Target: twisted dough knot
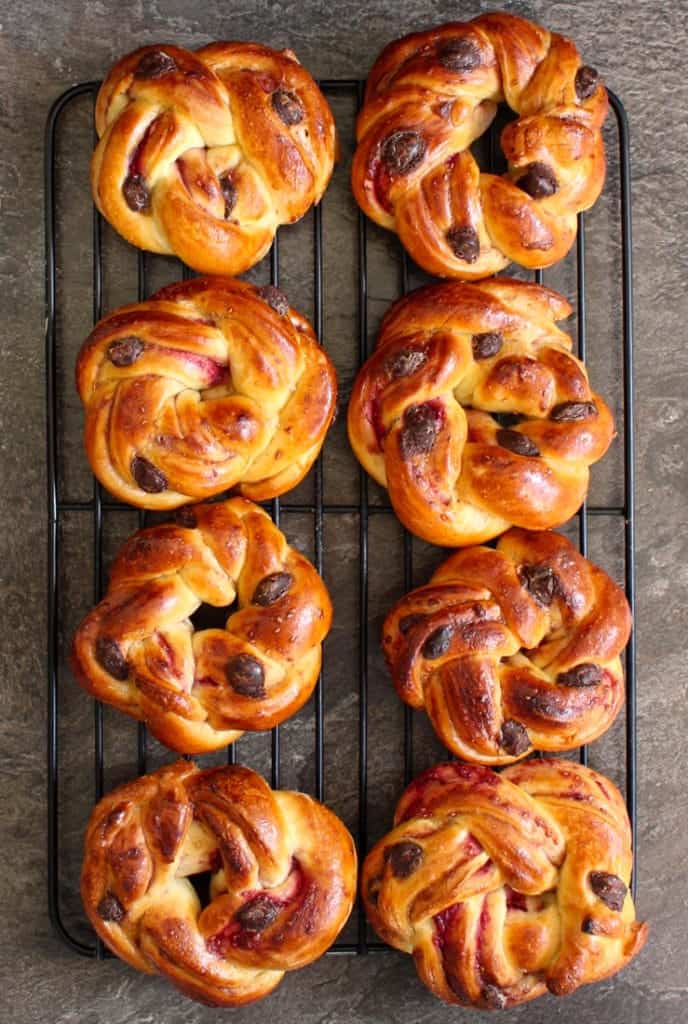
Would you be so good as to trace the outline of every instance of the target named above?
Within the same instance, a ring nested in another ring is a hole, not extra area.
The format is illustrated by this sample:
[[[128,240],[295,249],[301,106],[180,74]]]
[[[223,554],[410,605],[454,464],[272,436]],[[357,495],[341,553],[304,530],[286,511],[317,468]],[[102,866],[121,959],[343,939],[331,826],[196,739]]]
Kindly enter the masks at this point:
[[[542,530],[563,523],[576,512],[588,492],[589,466],[604,455],[615,431],[611,414],[601,397],[591,391],[584,365],[571,354],[572,341],[554,322],[572,313],[568,301],[550,289],[501,277],[478,284],[449,283],[423,288],[397,302],[384,317],[375,353],[362,368],[354,384],[348,417],[349,437],[356,456],[373,478],[388,489],[397,516],[408,529],[434,544],[461,546],[490,539],[513,525]],[[516,425],[505,429],[491,414],[515,414]]]
[[[603,188],[606,164],[601,129],[608,107],[608,96],[595,70],[583,65],[573,42],[514,15],[494,13],[405,37],[390,44],[381,54],[368,77],[365,102],[357,122],[358,147],[353,160],[352,186],[359,205],[377,224],[395,231],[415,261],[434,275],[477,279],[497,272],[513,260],[532,268],[550,266],[566,255],[577,235],[577,213],[592,206]],[[489,127],[502,100],[520,116],[503,130],[501,144],[509,166],[505,176],[483,173],[468,149]]]
[[[124,545],[113,563],[107,595],[85,618],[75,633],[70,660],[79,683],[94,696],[147,723],[154,735],[175,751],[193,753],[217,749],[235,741],[243,730],[266,730],[290,716],[306,702],[316,684],[321,664],[321,644],[331,625],[332,609],[325,585],[313,566],[293,548],[264,511],[242,498],[180,510],[177,524],[163,524],[139,531]],[[190,618],[202,603],[221,608],[230,606],[237,598],[238,609],[229,615],[224,629],[195,630]]]
[[[429,584],[406,595],[389,614],[383,626],[383,650],[398,693],[411,707],[424,707],[444,745],[465,761],[491,764],[506,764],[534,749],[566,750],[594,740],[612,724],[624,701],[624,681],[620,655],[628,640],[631,624],[630,610],[622,590],[600,569],[581,556],[564,536],[548,532],[534,533],[513,529],[501,537],[496,549],[479,547],[456,552],[438,569]]]
[[[210,1005],[238,1005],[260,998],[276,988],[286,971],[300,968],[324,954],[350,915],[356,884],[356,853],[350,834],[333,812],[304,794],[273,790],[255,772],[237,765],[203,770],[181,761],[123,786],[106,796],[94,810],[87,829],[81,883],[83,904],[98,935],[120,957],[141,971],[161,974],[189,996]],[[189,877],[210,871],[209,896],[204,905]]]
[[[420,775],[403,794],[395,811],[395,828],[370,851],[362,868],[362,891],[370,923],[386,942],[413,955],[420,977],[435,995],[449,1002],[485,1008],[504,1008],[535,998],[547,989],[557,995],[568,994],[581,985],[608,977],[623,967],[642,948],[647,936],[647,925],[636,922],[633,902],[627,889],[632,869],[631,832],[621,794],[609,780],[580,765],[560,760],[530,760],[497,774],[487,768],[454,763],[437,766]]]
[[[100,320],[85,342],[77,359],[77,386],[86,410],[85,447],[94,474],[115,496],[131,504],[151,509],[167,509],[208,497],[235,486],[246,496],[258,500],[274,497],[296,485],[305,475],[318,454],[334,414],[337,376],[308,322],[292,308],[280,290],[217,277],[185,281],[162,289],[149,300],[123,307]]]
[[[297,221],[323,195],[332,173],[335,150],[335,129],[332,114],[316,83],[290,50],[277,51],[252,43],[215,43],[193,52],[171,45],[144,47],[123,58],[111,70],[100,89],[96,104],[96,129],[100,139],[90,164],[93,195],[100,212],[128,242],[155,253],[174,254],[200,272],[234,275],[248,269],[266,253],[280,224]]]

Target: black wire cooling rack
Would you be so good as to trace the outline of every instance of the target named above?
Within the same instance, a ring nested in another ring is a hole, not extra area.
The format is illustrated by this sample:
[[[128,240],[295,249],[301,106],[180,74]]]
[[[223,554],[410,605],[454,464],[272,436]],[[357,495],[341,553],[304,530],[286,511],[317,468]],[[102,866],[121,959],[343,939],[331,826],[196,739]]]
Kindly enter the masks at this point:
[[[73,501],[64,495],[60,479],[63,437],[60,410],[66,384],[58,371],[62,342],[58,237],[62,225],[57,193],[57,155],[66,112],[78,102],[94,102],[99,82],[78,84],[59,97],[50,110],[46,126],[45,157],[47,448],[48,509],[47,670],[48,720],[47,803],[48,815],[48,894],[50,919],[61,939],[78,954],[100,958],[107,954],[92,932],[84,938],[65,921],[62,909],[67,894],[62,861],[66,852],[60,829],[61,799],[60,718],[65,686],[76,686],[70,678],[61,683],[69,637],[64,635],[60,569],[64,520],[70,513],[82,516],[92,532],[92,582],[84,581],[94,603],[101,598],[104,578],[103,529],[106,518],[124,510],[93,481],[91,498]],[[361,855],[369,847],[369,693],[371,617],[385,609],[371,609],[370,538],[372,518],[393,514],[388,502],[370,498],[372,486],[362,469],[350,502],[329,502],[324,499],[322,455],[313,469],[313,500],[294,503],[287,496],[266,506],[289,534],[289,517],[294,514],[311,518],[313,562],[322,574],[325,550],[325,521],[352,519],[357,523],[358,561],[358,635],[353,638],[351,684],[357,700],[356,740],[327,731],[324,712],[325,679],[321,675],[310,712],[314,718],[312,755],[315,797],[325,798],[325,744],[357,743],[357,811],[352,822]],[[612,311],[620,377],[618,400],[623,422],[617,442],[623,449],[622,501],[618,504],[585,504],[577,515],[577,536],[580,549],[586,555],[591,518],[616,521],[623,534],[623,575],[628,599],[634,612],[633,319],[629,129],[622,101],[610,92],[613,136],[610,153],[617,178],[610,233],[618,249],[619,299]],[[633,635],[626,653],[625,741],[619,758],[625,762],[625,794],[636,846],[636,649]],[[360,365],[368,355],[371,296],[375,285],[368,268],[371,229],[359,211],[356,224],[357,338],[351,334]],[[578,243],[570,258],[576,310],[578,355],[588,358],[585,230],[584,215],[579,215]],[[312,213],[313,325],[322,342],[326,318],[324,283],[325,245],[321,204]],[[103,793],[106,758],[102,705],[94,704],[91,736],[78,741],[93,748],[93,762],[82,766],[97,801]],[[95,210],[87,212],[91,234],[92,316],[97,321],[104,311],[103,223]],[[321,88],[332,100],[351,103],[352,115],[361,105],[364,84],[356,80],[321,81]],[[388,947],[369,940],[364,915],[359,912],[352,941],[339,941],[330,952],[345,954],[368,953]],[[413,711],[403,708],[403,776],[407,782],[414,775]],[[147,296],[152,257],[131,249],[131,258],[138,260],[138,300]],[[281,777],[281,735],[279,726],[271,732],[271,784],[277,787]],[[485,163],[490,169],[501,170],[497,120],[486,141]],[[412,588],[413,538],[403,533],[403,592]],[[150,745],[144,725],[137,726],[136,770],[145,773]],[[271,284],[280,284],[280,244],[276,239],[268,258]],[[400,253],[400,292],[407,292],[417,271]],[[236,744],[226,751],[230,764],[238,757]],[[581,763],[587,763],[587,748],[580,748]],[[90,204],[86,181],[79,184]],[[146,522],[145,513],[139,513],[139,526]],[[535,272],[535,281],[542,281],[542,272]],[[81,567],[74,565],[69,568],[78,575]]]

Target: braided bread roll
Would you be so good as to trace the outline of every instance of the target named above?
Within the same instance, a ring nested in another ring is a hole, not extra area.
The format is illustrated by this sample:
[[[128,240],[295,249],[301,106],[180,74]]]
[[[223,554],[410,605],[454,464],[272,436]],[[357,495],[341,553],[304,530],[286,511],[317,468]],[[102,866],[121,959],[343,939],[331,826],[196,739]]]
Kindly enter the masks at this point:
[[[369,921],[384,941],[413,956],[420,978],[435,995],[446,1002],[485,1009],[505,1009],[549,992],[566,996],[582,985],[607,978],[623,968],[644,946],[649,927],[636,921],[634,905],[628,889],[632,866],[631,831],[622,796],[612,782],[590,769],[564,760],[529,760],[497,774],[488,768],[454,763],[440,765],[421,774],[404,792],[395,810],[394,827],[369,853],[362,868],[362,893]]]
[[[594,205],[603,187],[606,168],[601,126],[608,110],[608,96],[596,70],[584,65],[573,42],[514,15],[497,12],[404,37],[388,45],[371,69],[357,126],[358,145],[352,165],[352,188],[360,206],[377,224],[396,232],[412,258],[429,272],[443,277],[480,278],[493,274],[514,261],[531,268],[548,267],[564,257],[576,239],[578,213]],[[504,176],[482,173],[468,147],[488,129],[502,100],[519,116],[502,132],[501,143],[509,168]]]
[[[531,533],[514,528],[501,537],[496,548],[476,547],[455,552],[434,574],[429,584],[406,594],[390,612],[383,625],[383,650],[398,694],[411,707],[425,708],[443,744],[465,761],[494,765],[509,763],[537,748],[550,751],[571,749],[594,740],[609,728],[624,703],[624,678],[620,656],[630,636],[631,613],[623,592],[605,572],[584,558],[564,536],[547,531]]]
[[[250,499],[261,500],[280,495],[300,482],[318,455],[335,411],[337,388],[334,367],[319,345],[310,323],[290,307],[284,294],[270,285],[260,288],[231,279],[207,278],[181,282],[162,289],[149,300],[122,307],[101,319],[84,343],[77,361],[76,382],[86,412],[85,449],[94,474],[111,493],[130,504],[149,509],[169,509],[215,495],[234,487]]]
[[[162,524],[138,531],[128,540],[115,559],[106,596],[84,619],[75,633],[70,662],[76,679],[93,696],[146,723],[154,735],[171,749],[184,753],[199,753],[223,747],[237,739],[244,730],[266,730],[290,717],[308,700],[317,681],[321,664],[321,645],[331,626],[332,610],[327,588],[313,566],[292,546],[263,510],[244,499],[239,498],[180,510],[176,523]],[[229,607],[237,599],[239,608],[229,615],[224,629],[194,630],[190,618],[203,602],[215,607]]]
[[[203,770],[182,760],[113,790],[96,805],[87,828],[81,880],[82,899],[93,928],[117,956],[142,972],[161,974],[188,996],[208,1005],[235,1006],[264,997],[280,983],[286,971],[298,969],[320,957],[334,940],[350,914],[356,887],[356,855],[352,838],[342,822],[322,804],[298,792],[273,791],[259,775],[244,766],[228,766]],[[204,906],[188,877],[210,871],[209,900]]]
[[[550,289],[504,277],[477,283],[448,283],[422,288],[394,304],[383,319],[375,352],[361,369],[353,387],[348,414],[349,439],[357,458],[378,483],[387,487],[398,519],[412,532],[438,545],[461,546],[489,540],[514,525],[529,529],[546,529],[563,523],[577,512],[588,491],[589,466],[604,455],[614,435],[613,417],[601,397],[591,390],[584,365],[571,354],[572,340],[555,323],[572,312],[568,301]],[[505,429],[494,415],[515,414],[516,425]]]
[[[95,118],[99,141],[91,162],[91,182],[95,204],[110,224],[134,246],[157,253],[173,254],[201,273],[236,275],[258,262],[268,249],[280,225],[297,221],[322,197],[333,171],[336,141],[333,114],[315,82],[290,49],[279,52],[254,43],[219,42],[192,52],[176,46],[144,46],[120,60],[109,72],[97,96]]]

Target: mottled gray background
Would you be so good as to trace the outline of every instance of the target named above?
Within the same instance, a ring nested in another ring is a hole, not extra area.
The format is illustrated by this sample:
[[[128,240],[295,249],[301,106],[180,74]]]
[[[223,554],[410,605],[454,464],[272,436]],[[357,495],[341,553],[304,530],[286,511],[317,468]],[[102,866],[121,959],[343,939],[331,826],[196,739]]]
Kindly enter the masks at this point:
[[[471,17],[488,5],[431,0],[273,3],[54,2],[21,0],[0,9],[0,195],[3,239],[0,251],[3,309],[0,449],[2,521],[2,822],[0,1020],[21,1024],[205,1022],[223,1015],[185,1001],[160,980],[143,977],[113,959],[101,964],[77,957],[51,931],[46,908],[45,778],[45,472],[42,136],[47,107],[69,84],[100,77],[115,57],[147,41],[171,41],[195,47],[216,38],[254,39],[294,49],[317,77],[362,77],[379,49],[397,34],[452,18]],[[685,457],[687,275],[685,157],[688,147],[685,2],[507,3],[503,5],[572,36],[627,105],[632,130],[637,338],[639,745],[639,913],[653,923],[649,946],[621,976],[560,1002],[548,997],[511,1015],[511,1020],[677,1024],[686,1019],[686,806],[685,765],[686,495]],[[444,1022],[468,1019],[468,1012],[442,1007],[419,985],[409,959],[391,953],[360,958],[329,957],[286,980],[268,1002],[234,1012],[234,1019],[314,1022]],[[60,234],[59,335],[61,494],[73,500],[88,498],[90,484],[80,446],[79,411],[70,385],[74,354],[90,323],[90,211],[85,179],[91,126],[89,102],[80,102],[66,113],[58,146]],[[357,824],[357,520],[327,521],[325,571],[338,613],[326,656],[326,798],[354,830]],[[368,800],[371,839],[384,831],[403,780],[402,711],[384,675],[375,640],[381,614],[402,588],[400,532],[390,516],[373,519],[370,669],[371,781]],[[349,101],[334,104],[343,139],[343,159],[324,205],[327,316],[324,333],[346,397],[356,362],[355,209],[346,187],[353,112]],[[81,832],[93,795],[91,705],[61,671],[61,890],[64,921],[75,934],[88,941],[75,893]],[[619,392],[619,327],[618,168],[612,151],[609,186],[587,225],[591,375],[599,389],[612,398]],[[62,533],[62,641],[91,602],[90,520],[75,515],[66,519]],[[295,304],[312,313],[311,217],[283,235],[284,284]],[[313,715],[310,706],[283,729],[282,783],[313,791]],[[398,257],[394,241],[371,229],[371,338],[382,310],[398,294]],[[352,501],[358,479],[339,418],[324,455],[326,500]],[[106,309],[133,296],[137,262],[131,250],[105,231]],[[134,728],[114,713],[106,712],[106,787],[134,772]],[[618,526],[595,520],[590,551],[621,579],[622,538]],[[593,501],[619,502],[621,449],[618,443],[594,473]],[[623,783],[623,721],[592,750],[592,762]],[[107,518],[105,558],[136,523],[126,510]],[[414,749],[415,769],[441,756],[439,749],[419,718]],[[241,740],[239,757],[260,768],[268,767],[268,740]],[[291,514],[283,520],[289,535],[310,551],[313,531],[309,518]],[[547,275],[547,281],[573,297],[575,278],[570,261]],[[440,553],[414,545],[415,580],[421,583]],[[175,261],[151,262],[150,287],[180,275]],[[151,747],[151,765],[166,759],[159,747]],[[612,150],[617,139],[610,121],[606,136]],[[298,493],[312,494],[311,480]]]

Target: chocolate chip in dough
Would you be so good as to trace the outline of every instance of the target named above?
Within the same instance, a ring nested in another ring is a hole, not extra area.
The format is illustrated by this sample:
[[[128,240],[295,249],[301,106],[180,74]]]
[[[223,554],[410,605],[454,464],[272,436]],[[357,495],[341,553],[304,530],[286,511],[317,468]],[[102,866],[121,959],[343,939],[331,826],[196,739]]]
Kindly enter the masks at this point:
[[[406,635],[417,623],[424,621],[425,617],[423,614],[413,613],[401,618],[398,623],[398,627],[401,634]]]
[[[123,184],[122,190],[126,204],[133,212],[144,212],[148,210],[150,206],[150,195],[143,176],[139,174],[132,173],[128,175]]]
[[[415,372],[427,362],[427,353],[421,350],[403,349],[387,360],[386,367],[390,375],[393,379],[408,376]]]
[[[289,303],[285,294],[279,289],[272,285],[266,285],[257,289],[258,295],[276,312],[281,316],[286,316],[289,311]]]
[[[516,185],[534,199],[540,199],[550,197],[558,191],[559,185],[553,170],[545,163],[538,161],[530,165],[522,176],[516,180]]]
[[[132,461],[131,466],[132,475],[140,488],[147,493],[159,493],[163,491],[167,488],[167,479],[164,473],[156,467],[148,460],[140,456],[135,456]]]
[[[108,358],[113,365],[119,368],[129,366],[135,363],[141,355],[144,349],[144,344],[142,340],[135,336],[129,336],[115,340],[109,345],[107,350]]]
[[[578,688],[593,687],[599,685],[602,680],[602,670],[598,665],[591,663],[582,663],[558,675],[556,680],[558,685],[574,688]]]
[[[105,636],[99,636],[96,641],[95,650],[95,658],[99,665],[111,676],[119,681],[127,680],[129,673],[128,662],[117,642],[113,639]]]
[[[385,859],[389,864],[394,877],[404,879],[408,877],[417,870],[423,859],[423,850],[420,845],[412,841],[402,841],[385,848],[384,853]]]
[[[581,100],[585,100],[591,97],[598,88],[600,76],[596,69],[589,66],[583,65],[577,70],[575,78],[575,89],[577,97]]]
[[[497,431],[496,436],[497,443],[502,447],[518,455],[529,457],[536,457],[540,455],[540,451],[536,444],[528,437],[519,431],[506,428]]]
[[[242,906],[236,913],[236,919],[246,931],[258,933],[266,929],[277,917],[281,906],[265,895],[258,895]]]
[[[115,895],[111,892],[107,892],[103,899],[98,903],[97,910],[98,915],[103,921],[115,923],[121,922],[125,915],[125,909]]]
[[[542,564],[523,564],[518,570],[518,576],[521,583],[531,594],[539,604],[545,607],[550,606],[555,597],[559,592],[559,578],[549,566]]]
[[[504,341],[503,336],[500,332],[486,332],[472,335],[472,346],[473,356],[476,361],[493,357],[501,350]]]
[[[237,189],[230,175],[225,175],[219,179],[221,191],[225,202],[224,216],[225,220],[229,218],[236,204],[238,196]]]
[[[550,419],[557,422],[574,422],[583,420],[593,416],[597,415],[597,406],[592,402],[565,402],[554,406],[550,413]]]
[[[591,917],[587,917],[583,920],[581,929],[583,933],[591,935],[601,934],[602,930],[598,921]]]
[[[459,259],[467,263],[472,264],[476,262],[480,253],[480,244],[477,232],[472,226],[456,226],[449,229],[446,234],[446,240],[454,255]]]
[[[439,60],[443,67],[451,71],[464,72],[473,70],[481,65],[482,59],[480,48],[473,39],[466,37],[458,37],[441,42],[437,50]]]
[[[519,722],[514,719],[508,719],[503,722],[500,732],[499,738],[501,747],[511,756],[519,756],[527,751],[530,746],[530,739],[526,728]]]
[[[386,139],[382,146],[381,153],[381,158],[392,173],[403,175],[407,174],[420,164],[424,157],[427,149],[424,139],[417,131],[409,130],[396,131]]]
[[[144,55],[137,66],[135,73],[135,77],[141,79],[151,78],[154,79],[159,78],[177,69],[176,61],[168,54],[160,50],[156,51],[150,51]]]
[[[589,875],[590,886],[595,895],[610,909],[619,913],[623,908],[627,892],[627,887],[623,880],[614,874],[601,871],[592,871]]]
[[[240,654],[230,658],[225,667],[225,671],[228,681],[234,690],[241,695],[253,699],[262,699],[266,696],[264,670],[260,661],[248,654]]]
[[[426,403],[409,407],[404,414],[403,426],[400,432],[400,448],[402,457],[407,459],[416,454],[428,454],[434,446],[441,423],[441,413],[432,405]]]
[[[294,577],[289,572],[275,572],[263,578],[258,584],[253,594],[252,603],[261,606],[268,606],[273,604],[283,597],[290,589],[294,581]]]
[[[282,122],[289,127],[300,123],[304,117],[304,110],[300,100],[293,92],[283,89],[279,89],[272,93],[271,102],[273,108]]]
[[[449,625],[444,625],[436,630],[428,636],[423,645],[422,652],[423,657],[429,660],[434,660],[442,656],[449,648],[453,634],[453,628]]]

